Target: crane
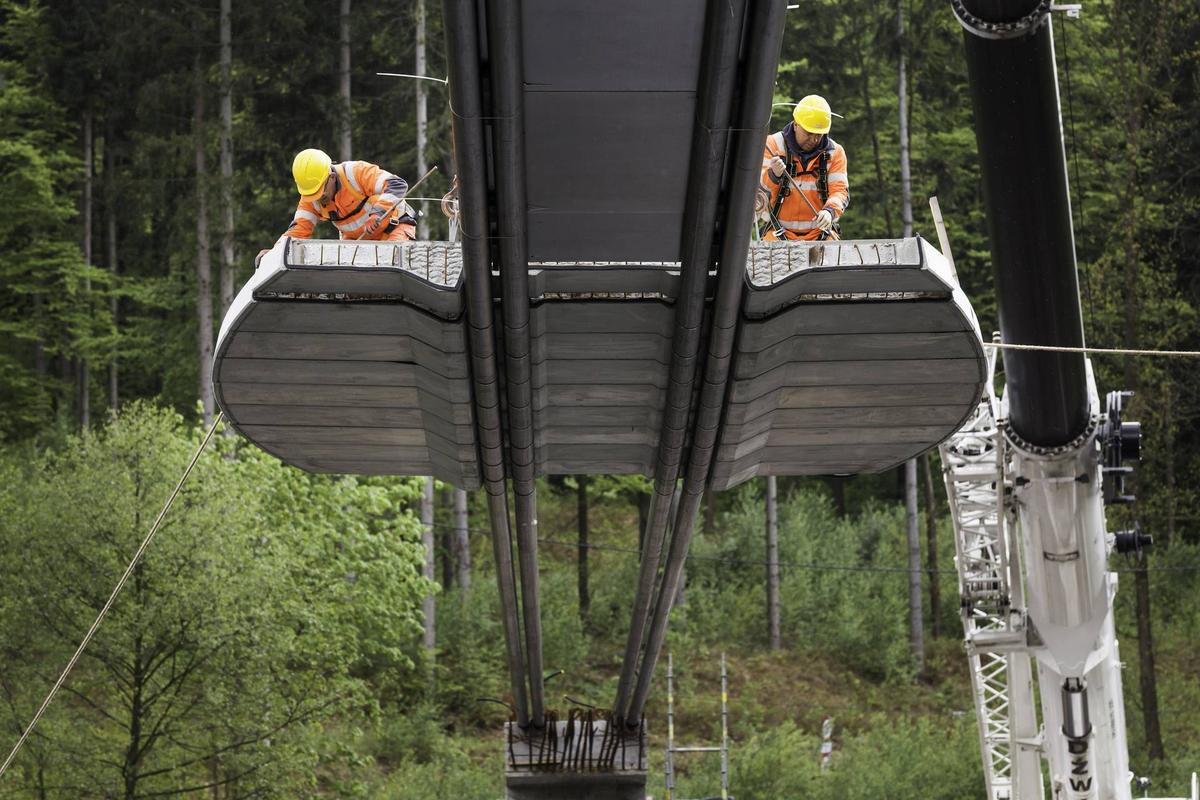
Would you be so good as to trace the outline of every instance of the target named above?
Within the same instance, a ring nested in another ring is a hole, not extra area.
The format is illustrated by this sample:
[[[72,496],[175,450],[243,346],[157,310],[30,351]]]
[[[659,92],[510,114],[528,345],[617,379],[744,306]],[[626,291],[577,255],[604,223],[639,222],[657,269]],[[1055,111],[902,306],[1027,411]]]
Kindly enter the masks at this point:
[[[996,398],[990,381],[972,420],[940,446],[955,531],[959,589],[989,800],[1043,800],[1045,776],[1054,800],[1129,800],[1131,789],[1119,652],[1112,614],[1118,576],[1106,567],[1110,551],[1129,552],[1149,544],[1138,531],[1110,534],[1105,523],[1104,503],[1132,501],[1124,492],[1125,462],[1139,457],[1140,425],[1122,419],[1124,392],[1109,392],[1102,408],[1091,365],[1082,352],[1006,351],[1004,395]],[[951,0],[952,9],[963,28],[1003,342],[1080,349],[1084,340],[1051,25],[1051,4],[1043,0]],[[1200,796],[1194,774],[1190,798]]]

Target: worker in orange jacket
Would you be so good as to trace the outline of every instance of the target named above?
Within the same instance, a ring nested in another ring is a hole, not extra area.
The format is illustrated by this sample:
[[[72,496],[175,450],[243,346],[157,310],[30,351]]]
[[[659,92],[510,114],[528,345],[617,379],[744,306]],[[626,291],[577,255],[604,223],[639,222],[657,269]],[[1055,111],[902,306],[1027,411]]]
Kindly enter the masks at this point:
[[[293,162],[293,175],[300,198],[292,222],[282,236],[305,239],[311,238],[318,221],[330,221],[337,227],[341,239],[384,241],[410,241],[415,239],[416,225],[415,212],[402,200],[409,186],[403,179],[365,161],[348,161],[334,164],[328,154],[316,149],[306,149],[297,154]]]
[[[833,231],[850,202],[845,149],[828,136],[833,115],[826,100],[819,95],[808,95],[795,106],[792,121],[782,130],[768,136],[764,151],[759,191],[756,202],[757,217],[763,222],[763,239],[807,240],[824,239]]]

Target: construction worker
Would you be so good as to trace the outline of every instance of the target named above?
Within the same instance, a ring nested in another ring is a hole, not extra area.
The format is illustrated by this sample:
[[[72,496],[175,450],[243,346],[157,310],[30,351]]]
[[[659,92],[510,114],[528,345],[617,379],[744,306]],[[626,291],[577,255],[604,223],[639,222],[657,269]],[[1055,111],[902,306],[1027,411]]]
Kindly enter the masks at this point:
[[[385,241],[410,241],[415,239],[416,224],[415,213],[402,199],[409,188],[405,180],[365,161],[348,161],[334,164],[329,155],[319,149],[305,149],[295,156],[292,169],[300,199],[292,221],[283,236],[306,239],[312,237],[316,224],[322,220],[331,222],[337,227],[341,239]]]
[[[756,208],[764,239],[807,240],[823,239],[836,234],[837,223],[850,202],[845,150],[828,135],[833,114],[827,101],[819,95],[808,95],[794,107],[793,120],[783,130],[767,136]]]

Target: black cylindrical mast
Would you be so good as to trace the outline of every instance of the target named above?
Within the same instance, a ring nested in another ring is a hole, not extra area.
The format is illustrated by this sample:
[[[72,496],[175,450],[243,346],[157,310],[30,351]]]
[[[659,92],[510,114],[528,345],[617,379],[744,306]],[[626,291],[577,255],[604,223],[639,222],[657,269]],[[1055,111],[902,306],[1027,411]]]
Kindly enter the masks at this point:
[[[952,0],[955,12],[966,30],[964,35],[1003,340],[1011,343],[1082,347],[1083,333],[1057,79],[1047,0]],[[1088,420],[1087,386],[1083,354],[1007,350],[1004,360],[1010,427],[1021,439],[1038,446],[1064,445],[1084,431]]]

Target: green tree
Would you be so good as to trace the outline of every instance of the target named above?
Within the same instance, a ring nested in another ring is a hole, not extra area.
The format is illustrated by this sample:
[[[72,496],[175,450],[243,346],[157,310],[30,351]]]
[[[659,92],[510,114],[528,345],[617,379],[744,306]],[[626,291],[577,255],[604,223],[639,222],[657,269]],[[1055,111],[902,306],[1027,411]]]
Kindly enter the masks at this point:
[[[234,458],[207,453],[40,729],[6,781],[53,798],[167,796],[221,785],[227,797],[295,797],[308,785],[315,758],[304,734],[338,714],[352,717],[374,704],[366,679],[412,668],[405,649],[419,629],[419,529],[401,507],[412,492],[406,480],[369,483],[304,475],[255,450]],[[18,732],[99,610],[198,441],[172,414],[136,403],[102,430],[71,439],[63,449],[28,460],[10,452],[0,463],[0,539],[4,592],[0,602],[0,647],[6,666],[0,681],[2,730]],[[230,457],[236,442],[219,442]]]

